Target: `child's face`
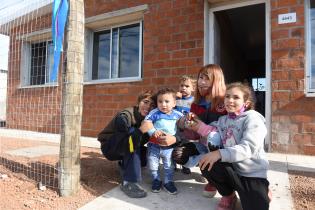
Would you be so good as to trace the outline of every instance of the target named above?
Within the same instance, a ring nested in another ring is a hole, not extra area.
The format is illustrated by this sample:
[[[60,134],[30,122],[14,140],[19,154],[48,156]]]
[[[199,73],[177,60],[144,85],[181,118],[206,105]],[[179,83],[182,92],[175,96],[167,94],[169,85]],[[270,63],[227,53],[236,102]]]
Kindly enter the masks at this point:
[[[244,101],[244,94],[239,88],[235,87],[236,88],[228,89],[226,92],[224,101],[225,107],[227,112],[231,113],[235,113],[236,115],[240,114],[242,108],[246,105],[247,105],[247,102]]]
[[[205,96],[209,94],[209,89],[211,86],[209,78],[207,75],[201,73],[199,76],[197,83],[198,89],[199,92],[201,96]]]
[[[171,113],[171,112],[176,105],[176,102],[174,97],[173,94],[169,93],[164,94],[160,95],[157,98],[157,103],[158,109],[162,112],[167,114]]]
[[[191,80],[184,80],[186,81],[181,81],[179,87],[179,91],[182,95],[183,97],[187,97],[191,96],[193,91],[194,91],[194,88],[192,83]]]

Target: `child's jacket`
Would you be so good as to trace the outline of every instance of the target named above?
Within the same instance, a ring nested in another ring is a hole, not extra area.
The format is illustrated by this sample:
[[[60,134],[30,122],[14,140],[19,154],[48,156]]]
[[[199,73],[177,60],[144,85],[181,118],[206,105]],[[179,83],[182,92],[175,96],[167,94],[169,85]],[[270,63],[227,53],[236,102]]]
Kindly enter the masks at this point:
[[[249,110],[244,112],[238,116],[234,118],[232,118],[227,115],[220,117],[218,121],[210,124],[216,126],[221,137],[224,149],[219,150],[221,154],[222,158],[221,157],[222,162],[228,162],[232,163],[234,168],[239,175],[247,177],[256,177],[267,178],[267,170],[269,165],[264,149],[264,143],[267,132],[267,130],[264,117],[259,113],[253,110]]]

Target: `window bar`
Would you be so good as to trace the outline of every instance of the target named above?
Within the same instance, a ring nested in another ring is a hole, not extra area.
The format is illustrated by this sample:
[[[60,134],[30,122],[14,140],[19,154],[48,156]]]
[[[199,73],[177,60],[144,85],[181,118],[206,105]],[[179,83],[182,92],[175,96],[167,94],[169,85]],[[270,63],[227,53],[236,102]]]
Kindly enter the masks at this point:
[[[46,49],[45,56],[46,56],[45,63],[45,81],[44,85],[45,84],[49,83],[49,75],[48,64],[49,60],[48,55],[48,47],[49,49],[48,41],[45,41],[46,45]]]
[[[111,79],[112,72],[111,74],[112,71],[112,67],[111,69],[112,64],[111,66],[112,54],[112,46],[113,48],[112,43],[113,30],[112,29],[114,28],[111,28],[110,33],[111,33],[110,36],[110,48],[109,55],[110,53],[109,57],[110,55],[109,64],[109,79]]]
[[[142,46],[143,42],[142,33],[143,27],[142,29],[143,25],[142,27],[142,21],[140,21],[139,26],[139,60],[138,64],[139,62],[138,73],[138,77],[141,77],[142,71],[142,52],[143,48]]]
[[[113,62],[116,62],[116,67],[115,71],[117,75],[117,78],[120,78],[119,65],[120,61],[119,63],[120,57],[120,51],[119,53],[120,47],[119,48],[120,44],[120,28],[118,28],[117,31],[117,46],[116,44],[117,50],[116,48],[117,52],[116,50],[117,54],[116,57],[116,61]]]

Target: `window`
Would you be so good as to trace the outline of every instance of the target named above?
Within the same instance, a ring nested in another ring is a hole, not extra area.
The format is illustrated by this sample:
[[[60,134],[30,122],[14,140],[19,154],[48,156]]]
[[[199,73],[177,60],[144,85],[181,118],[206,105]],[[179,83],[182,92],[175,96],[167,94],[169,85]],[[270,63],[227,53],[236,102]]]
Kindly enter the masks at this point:
[[[256,91],[266,91],[265,86],[266,88],[266,81],[265,83],[266,79],[264,78],[252,78],[252,86],[255,92]]]
[[[315,96],[315,0],[306,0],[306,10],[305,8],[306,13],[305,18],[306,16],[306,53],[307,57],[306,64],[306,94],[309,96]]]
[[[39,43],[31,44],[31,59],[30,80],[30,85],[40,85],[44,84],[49,83],[49,75],[51,68],[52,70],[53,54],[53,46],[52,42],[43,42]]]
[[[92,34],[93,55],[91,59],[91,65],[92,67],[91,72],[85,80],[92,81],[109,82],[122,81],[126,81],[134,79],[141,79],[142,57],[142,22],[117,27],[113,27],[109,29],[100,31],[94,31]]]
[[[23,63],[22,67],[25,67],[25,71],[22,72],[22,86],[29,86],[42,85],[51,84],[50,78],[50,74],[52,70],[53,64],[53,56],[54,50],[52,41],[45,41],[43,42],[38,42],[34,43],[24,42],[23,45],[23,52],[22,63]]]

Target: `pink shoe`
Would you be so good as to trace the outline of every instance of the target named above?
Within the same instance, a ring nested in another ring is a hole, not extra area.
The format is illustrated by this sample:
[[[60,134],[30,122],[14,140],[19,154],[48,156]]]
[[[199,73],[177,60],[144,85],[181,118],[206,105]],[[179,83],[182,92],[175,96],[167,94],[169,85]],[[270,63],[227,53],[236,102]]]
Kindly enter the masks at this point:
[[[217,189],[210,183],[208,183],[205,187],[203,192],[203,196],[211,198],[214,197],[217,191]]]
[[[237,198],[234,192],[233,194],[232,194],[228,196],[222,196],[221,201],[220,199],[219,203],[217,207],[217,210],[234,210],[235,205],[237,201]]]

